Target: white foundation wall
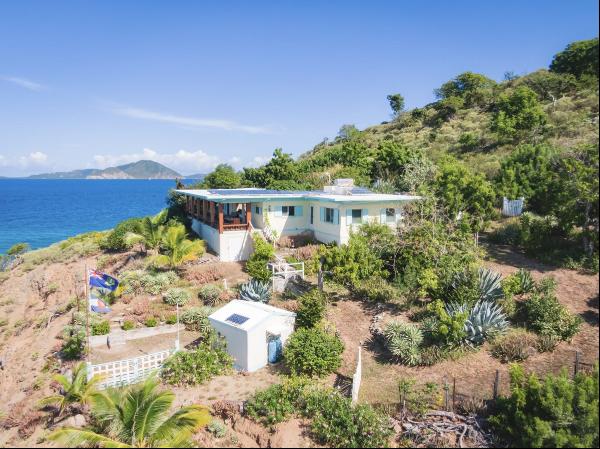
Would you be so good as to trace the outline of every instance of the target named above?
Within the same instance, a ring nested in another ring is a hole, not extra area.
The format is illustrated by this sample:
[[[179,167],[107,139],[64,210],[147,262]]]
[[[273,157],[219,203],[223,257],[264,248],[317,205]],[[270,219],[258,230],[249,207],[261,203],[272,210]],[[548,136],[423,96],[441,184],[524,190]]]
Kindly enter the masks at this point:
[[[205,224],[194,218],[192,221],[192,230],[202,239],[203,239],[208,247],[217,254],[221,253],[220,252],[220,240],[218,231],[212,227]]]
[[[235,369],[243,371],[249,371],[248,362],[250,360],[248,351],[251,347],[248,343],[248,334],[244,330],[231,326],[225,324],[219,321],[215,320],[209,318],[210,323],[217,333],[224,337],[227,343],[227,351],[234,359],[234,365]]]
[[[227,262],[248,260],[253,251],[253,243],[251,233],[246,230],[241,231],[226,231],[219,235],[220,241],[219,246],[220,250],[218,254],[221,261]]]

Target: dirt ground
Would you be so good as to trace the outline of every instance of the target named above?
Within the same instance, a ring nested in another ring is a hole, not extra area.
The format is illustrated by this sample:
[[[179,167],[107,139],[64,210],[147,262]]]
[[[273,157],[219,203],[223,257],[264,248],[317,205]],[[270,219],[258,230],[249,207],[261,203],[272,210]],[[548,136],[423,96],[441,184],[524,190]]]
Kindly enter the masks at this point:
[[[358,346],[362,345],[363,376],[360,394],[360,400],[372,403],[398,402],[398,381],[402,378],[414,378],[418,383],[435,382],[442,386],[446,380],[450,385],[456,378],[456,389],[459,394],[479,398],[491,398],[496,370],[500,370],[501,392],[508,391],[508,367],[491,356],[486,346],[457,360],[449,360],[431,367],[407,367],[390,363],[384,358],[381,349],[376,345],[370,343],[369,325],[377,310],[361,302],[341,301],[334,304],[327,318],[334,323],[345,344],[344,362],[340,372],[345,376],[351,377],[356,367]],[[584,320],[580,331],[570,343],[562,342],[553,353],[535,354],[524,363],[525,369],[539,373],[558,372],[564,367],[572,371],[576,351],[580,351],[584,362],[593,363],[598,359],[599,338],[598,319],[598,276],[579,273],[572,270],[553,268],[534,262],[507,248],[490,247],[486,265],[506,276],[522,268],[530,269],[535,279],[545,276],[554,276],[558,283],[557,292],[558,299],[572,312],[581,316]],[[406,319],[405,315],[397,312],[395,317]]]

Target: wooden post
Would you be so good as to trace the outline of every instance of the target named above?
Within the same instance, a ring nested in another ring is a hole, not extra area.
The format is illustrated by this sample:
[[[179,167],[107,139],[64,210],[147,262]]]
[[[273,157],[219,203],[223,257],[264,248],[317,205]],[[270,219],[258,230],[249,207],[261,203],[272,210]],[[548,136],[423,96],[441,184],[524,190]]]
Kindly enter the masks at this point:
[[[246,222],[248,229],[250,226],[250,225],[252,217],[252,212],[251,203],[246,203]]]
[[[580,367],[580,351],[578,350],[577,349],[575,353],[574,372],[574,378],[579,373]]]
[[[207,218],[208,214],[208,208],[209,206],[207,200],[202,200],[203,204],[202,213],[202,220],[206,223],[208,222]]]
[[[214,227],[215,221],[215,203],[213,202],[209,202],[209,215],[210,225]]]
[[[500,371],[498,370],[496,370],[496,372],[493,389],[493,398],[496,399],[498,398],[499,392],[500,375]]]
[[[88,268],[86,263],[85,266],[85,274],[84,278],[85,282],[85,295],[86,317],[86,360],[91,363],[90,356],[91,349],[90,346],[90,305],[89,282],[89,273]]]
[[[224,222],[223,209],[223,205],[224,204],[220,203],[218,205],[218,230],[219,234],[222,234],[224,229]]]
[[[318,278],[318,290],[322,292],[323,292],[324,288],[323,275],[323,258],[321,257],[320,261],[319,259]]]
[[[454,412],[456,409],[456,379],[457,378],[453,377],[453,383],[452,402],[452,411]]]
[[[445,411],[449,411],[449,386],[446,377],[444,377],[444,406]]]

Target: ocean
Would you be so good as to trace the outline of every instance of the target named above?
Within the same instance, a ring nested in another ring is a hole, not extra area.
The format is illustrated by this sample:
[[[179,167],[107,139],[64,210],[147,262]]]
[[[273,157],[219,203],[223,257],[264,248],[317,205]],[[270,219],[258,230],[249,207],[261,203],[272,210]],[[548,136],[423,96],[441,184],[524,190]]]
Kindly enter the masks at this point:
[[[168,191],[175,186],[174,180],[52,180],[30,179],[0,179],[0,255],[15,243],[26,242],[34,249],[46,246],[84,232],[109,229],[126,218],[143,216],[157,213],[166,206]]]

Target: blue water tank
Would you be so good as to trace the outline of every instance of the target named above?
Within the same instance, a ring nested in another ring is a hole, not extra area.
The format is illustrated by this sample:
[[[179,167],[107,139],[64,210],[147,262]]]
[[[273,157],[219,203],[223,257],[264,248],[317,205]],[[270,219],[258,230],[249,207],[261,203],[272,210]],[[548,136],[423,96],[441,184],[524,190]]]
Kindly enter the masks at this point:
[[[269,340],[268,345],[268,362],[272,364],[277,363],[281,359],[282,353],[282,344],[281,337],[276,337]]]

